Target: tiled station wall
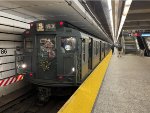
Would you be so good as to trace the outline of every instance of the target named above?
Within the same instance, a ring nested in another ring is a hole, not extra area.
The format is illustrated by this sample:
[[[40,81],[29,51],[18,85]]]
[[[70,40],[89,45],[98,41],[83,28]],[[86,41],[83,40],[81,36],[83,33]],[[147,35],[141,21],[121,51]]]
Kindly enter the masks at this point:
[[[0,12],[0,81],[4,80],[3,81],[3,82],[4,83],[0,82],[0,98],[2,95],[6,95],[26,85],[26,83],[22,80],[13,83],[13,78],[10,77],[15,77],[18,75],[15,75],[15,57],[14,52],[15,54],[16,47],[23,47],[23,39],[21,35],[25,30],[25,29],[29,29],[29,20],[22,18],[9,14],[2,12]],[[18,54],[22,54],[21,50],[20,52],[19,50]],[[21,59],[21,57],[19,61],[23,60]],[[7,80],[10,79],[12,80]],[[8,83],[10,82],[11,84]]]

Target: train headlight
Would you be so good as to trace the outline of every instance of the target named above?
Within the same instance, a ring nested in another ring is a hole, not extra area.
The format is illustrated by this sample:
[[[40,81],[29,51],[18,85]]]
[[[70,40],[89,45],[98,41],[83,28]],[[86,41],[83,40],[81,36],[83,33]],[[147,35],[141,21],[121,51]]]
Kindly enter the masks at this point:
[[[26,64],[22,64],[21,66],[23,69],[27,67],[27,65]]]
[[[65,48],[65,50],[69,51],[70,49],[71,51],[71,46],[70,45],[66,45]]]
[[[75,67],[73,67],[72,70],[72,72],[75,72]]]

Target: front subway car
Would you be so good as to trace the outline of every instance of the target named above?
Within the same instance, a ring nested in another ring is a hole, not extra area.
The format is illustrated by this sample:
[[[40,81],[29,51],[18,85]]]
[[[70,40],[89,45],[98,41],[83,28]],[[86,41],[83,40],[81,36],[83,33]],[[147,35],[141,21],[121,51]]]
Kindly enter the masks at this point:
[[[58,92],[56,91],[63,87],[63,91],[65,91],[70,88],[66,86],[78,86],[86,76],[82,77],[81,76],[80,64],[81,62],[81,32],[70,27],[68,23],[62,22],[41,21],[37,21],[30,24],[30,30],[25,31],[24,34],[25,43],[24,46],[24,54],[31,54],[31,58],[29,61],[29,57],[24,57],[24,62],[26,63],[27,67],[26,71],[25,78],[38,87],[39,95],[44,97],[39,97],[44,99],[53,93]],[[28,43],[32,41],[32,50],[28,48]],[[64,88],[66,87],[67,89]]]

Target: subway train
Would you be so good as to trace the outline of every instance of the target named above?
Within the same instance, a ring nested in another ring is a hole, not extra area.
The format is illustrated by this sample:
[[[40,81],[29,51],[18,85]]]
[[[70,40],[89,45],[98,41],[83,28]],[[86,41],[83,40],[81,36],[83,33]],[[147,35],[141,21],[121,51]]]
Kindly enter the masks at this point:
[[[38,21],[30,23],[30,29],[25,31],[23,34],[24,40],[24,52],[22,68],[24,69],[24,74],[25,79],[29,81],[37,87],[38,91],[38,95],[39,99],[43,101],[48,99],[49,96],[57,93],[58,94],[63,95],[74,87],[78,87],[90,74],[94,69],[105,57],[111,49],[111,45],[110,44],[84,32],[72,25],[67,22],[61,21],[57,22],[53,22],[48,20],[41,20],[43,21]]]

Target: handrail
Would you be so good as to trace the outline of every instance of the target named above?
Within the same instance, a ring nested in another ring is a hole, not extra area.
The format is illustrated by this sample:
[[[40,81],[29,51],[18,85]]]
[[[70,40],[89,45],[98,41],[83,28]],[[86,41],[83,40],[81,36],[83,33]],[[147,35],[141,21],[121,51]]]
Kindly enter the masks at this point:
[[[142,37],[141,38],[141,39],[143,43],[145,49],[143,50],[145,50],[144,53],[145,51],[147,56],[148,55],[148,51],[145,43]]]
[[[137,50],[137,54],[139,50],[139,45],[137,40],[138,39],[134,37]]]
[[[126,37],[122,36],[123,37],[122,40],[123,44],[122,42],[123,47],[123,51],[125,55],[125,39],[124,38]]]

